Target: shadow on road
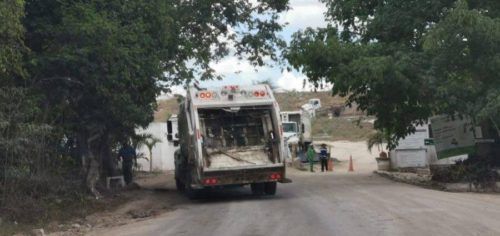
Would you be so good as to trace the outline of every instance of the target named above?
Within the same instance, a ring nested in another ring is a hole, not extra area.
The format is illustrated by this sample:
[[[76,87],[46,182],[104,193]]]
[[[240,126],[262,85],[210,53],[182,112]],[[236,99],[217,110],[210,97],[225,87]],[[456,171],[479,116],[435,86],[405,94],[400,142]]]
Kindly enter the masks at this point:
[[[180,198],[184,198],[185,202],[190,202],[196,204],[205,204],[227,202],[254,201],[256,200],[261,201],[268,201],[288,199],[294,196],[291,194],[286,195],[282,193],[278,190],[277,194],[273,196],[265,195],[253,195],[248,187],[236,187],[228,187],[212,189],[207,189],[201,190],[197,194],[196,198],[190,200],[187,195],[183,193],[179,192],[175,189],[167,188],[158,188],[150,189],[157,193],[164,194],[178,194]]]

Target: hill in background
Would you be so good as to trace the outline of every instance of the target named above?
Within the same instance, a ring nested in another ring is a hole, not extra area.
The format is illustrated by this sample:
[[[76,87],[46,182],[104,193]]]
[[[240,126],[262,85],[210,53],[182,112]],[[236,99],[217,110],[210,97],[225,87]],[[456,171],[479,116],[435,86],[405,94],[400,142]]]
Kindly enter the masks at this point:
[[[278,101],[281,111],[292,111],[299,110],[302,105],[307,103],[310,99],[317,98],[321,99],[322,107],[327,108],[333,106],[342,106],[345,102],[345,98],[337,96],[332,96],[330,92],[302,92],[292,91],[290,92],[286,92],[274,93],[275,97]]]
[[[177,98],[169,98],[171,99],[166,99],[158,100],[158,106],[156,111],[154,114],[154,122],[166,122],[169,117],[173,114],[178,114],[179,109],[179,105],[177,101]]]

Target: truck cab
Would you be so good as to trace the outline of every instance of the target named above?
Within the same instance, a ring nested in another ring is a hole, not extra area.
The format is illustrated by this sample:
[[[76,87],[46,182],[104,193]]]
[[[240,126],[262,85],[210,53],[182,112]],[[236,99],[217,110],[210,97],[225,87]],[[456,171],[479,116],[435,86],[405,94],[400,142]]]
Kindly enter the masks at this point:
[[[278,182],[285,182],[285,172],[283,132],[279,114],[279,107],[269,86],[265,85],[242,86],[228,86],[203,90],[189,88],[187,95],[180,108],[180,112],[178,116],[180,149],[175,154],[175,176],[177,188],[192,193],[202,189],[220,187],[232,185],[251,185],[252,193],[275,195]]]

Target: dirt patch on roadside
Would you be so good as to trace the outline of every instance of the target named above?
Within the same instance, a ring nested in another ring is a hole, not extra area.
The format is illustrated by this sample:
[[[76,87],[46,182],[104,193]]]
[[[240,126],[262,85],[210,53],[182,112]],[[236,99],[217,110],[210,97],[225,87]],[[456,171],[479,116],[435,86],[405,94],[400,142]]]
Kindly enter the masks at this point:
[[[123,225],[138,221],[149,219],[176,210],[177,205],[187,201],[185,197],[176,191],[172,173],[162,173],[156,174],[141,176],[136,180],[137,186],[116,193],[109,199],[104,199],[101,201],[109,201],[109,204],[113,204],[113,201],[120,201],[120,203],[113,207],[90,215],[61,224],[54,222],[44,228],[45,232],[53,232],[48,234],[60,236],[71,235],[84,235],[93,229],[105,228]]]

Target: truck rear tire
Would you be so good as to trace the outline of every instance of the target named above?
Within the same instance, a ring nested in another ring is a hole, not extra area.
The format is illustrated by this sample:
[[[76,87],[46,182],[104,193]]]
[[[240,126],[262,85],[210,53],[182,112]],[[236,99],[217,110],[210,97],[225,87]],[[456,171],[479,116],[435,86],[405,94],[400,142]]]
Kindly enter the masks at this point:
[[[185,184],[178,179],[179,178],[175,178],[175,182],[177,190],[181,192],[184,192],[185,190]]]
[[[264,190],[265,194],[270,195],[275,195],[276,193],[277,187],[277,183],[275,182],[269,182],[265,183],[265,185]]]
[[[253,195],[260,195],[264,194],[265,190],[265,183],[252,183],[251,186],[251,190]]]
[[[192,200],[196,200],[200,198],[201,198],[200,190],[194,189],[193,189],[190,187],[186,187],[186,191],[185,192],[188,198]]]

